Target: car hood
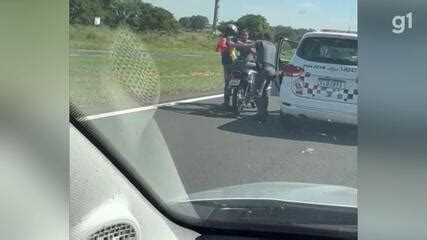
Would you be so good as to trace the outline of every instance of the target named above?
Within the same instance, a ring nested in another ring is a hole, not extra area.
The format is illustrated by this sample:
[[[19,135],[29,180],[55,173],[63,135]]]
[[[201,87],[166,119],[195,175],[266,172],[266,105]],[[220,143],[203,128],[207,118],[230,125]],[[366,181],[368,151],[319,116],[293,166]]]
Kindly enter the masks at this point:
[[[177,201],[181,202],[207,200],[221,200],[244,199],[269,200],[275,200],[287,202],[293,202],[332,206],[357,207],[357,189],[349,187],[329,185],[305,183],[285,182],[263,182],[261,183],[255,183],[238,185],[225,187],[189,194],[186,198],[182,198]]]

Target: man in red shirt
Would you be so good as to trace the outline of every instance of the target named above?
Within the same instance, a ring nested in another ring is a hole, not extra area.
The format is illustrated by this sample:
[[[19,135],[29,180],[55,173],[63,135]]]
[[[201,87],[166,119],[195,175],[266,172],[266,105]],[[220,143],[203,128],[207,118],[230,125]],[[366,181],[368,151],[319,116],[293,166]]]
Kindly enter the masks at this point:
[[[223,35],[221,35],[216,46],[216,51],[221,53],[227,49],[227,38]]]

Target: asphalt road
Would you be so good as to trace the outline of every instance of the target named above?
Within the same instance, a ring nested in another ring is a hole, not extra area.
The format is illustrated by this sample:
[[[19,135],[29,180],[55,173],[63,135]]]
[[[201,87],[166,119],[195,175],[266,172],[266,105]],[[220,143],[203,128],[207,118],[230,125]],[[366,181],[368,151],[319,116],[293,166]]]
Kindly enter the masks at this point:
[[[192,192],[230,185],[263,181],[283,181],[316,183],[340,185],[356,187],[357,183],[357,130],[352,127],[313,121],[309,121],[295,129],[287,129],[282,126],[279,119],[279,107],[277,98],[272,98],[270,106],[270,116],[266,123],[260,124],[253,119],[254,110],[237,117],[230,113],[225,112],[220,105],[222,99],[218,99],[194,103],[188,103],[159,109],[154,116],[171,152],[178,170],[188,191]]]
[[[279,119],[278,99],[273,97],[270,101],[270,115],[266,123],[260,124],[253,117],[255,110],[248,111],[237,117],[231,113],[224,111],[220,105],[222,99],[213,99],[201,102],[183,103],[172,106],[162,107],[153,112],[155,121],[162,134],[172,156],[176,168],[186,189],[190,193],[225,186],[254,182],[275,181],[301,182],[327,184],[357,187],[357,129],[353,127],[314,121],[308,121],[293,129],[288,129],[282,126]],[[137,121],[144,112],[140,112],[97,120],[99,124],[104,124],[105,129],[112,129],[111,138],[115,138],[117,129],[109,122],[114,118],[121,118],[120,122],[130,121]],[[117,144],[122,144],[124,148],[127,143],[117,140]],[[144,153],[137,153],[134,157],[139,158]]]

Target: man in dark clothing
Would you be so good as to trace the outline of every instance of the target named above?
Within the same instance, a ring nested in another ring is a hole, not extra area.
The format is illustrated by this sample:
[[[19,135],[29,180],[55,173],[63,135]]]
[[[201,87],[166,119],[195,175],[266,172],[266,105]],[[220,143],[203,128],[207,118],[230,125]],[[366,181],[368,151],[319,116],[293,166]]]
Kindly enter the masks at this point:
[[[267,89],[271,82],[275,76],[276,70],[276,58],[277,50],[275,44],[271,42],[271,36],[268,32],[263,35],[263,40],[258,40],[255,44],[257,54],[257,58],[256,63],[259,71],[255,80],[255,88],[257,111],[258,111],[256,116],[257,120],[262,122],[265,121],[268,114],[268,101],[269,99]]]

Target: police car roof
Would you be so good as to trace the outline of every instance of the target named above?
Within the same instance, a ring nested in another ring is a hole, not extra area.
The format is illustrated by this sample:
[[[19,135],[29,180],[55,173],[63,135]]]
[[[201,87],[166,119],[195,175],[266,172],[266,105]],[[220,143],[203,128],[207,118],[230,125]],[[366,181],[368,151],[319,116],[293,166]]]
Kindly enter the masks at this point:
[[[332,30],[325,29],[322,30],[313,32],[309,32],[305,34],[303,38],[308,37],[333,37],[342,38],[353,39],[357,39],[358,35],[357,32],[353,31]]]

